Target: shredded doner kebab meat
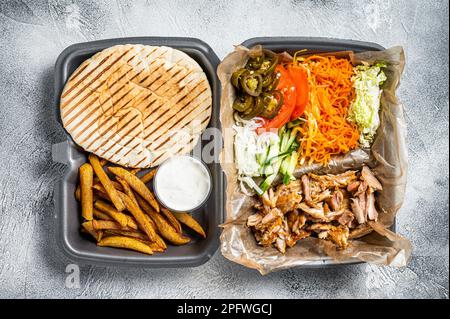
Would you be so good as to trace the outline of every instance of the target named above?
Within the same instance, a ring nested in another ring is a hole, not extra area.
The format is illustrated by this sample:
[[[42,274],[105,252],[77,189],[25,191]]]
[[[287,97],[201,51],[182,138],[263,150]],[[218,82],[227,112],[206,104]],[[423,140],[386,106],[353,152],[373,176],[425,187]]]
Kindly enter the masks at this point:
[[[280,252],[285,253],[287,247],[293,247],[299,240],[312,236],[333,242],[339,249],[344,249],[349,246],[349,241],[366,235],[373,231],[367,222],[371,220],[376,221],[378,217],[378,212],[375,205],[375,192],[382,190],[382,186],[369,168],[365,165],[360,172],[354,171],[348,171],[342,174],[334,175],[329,174],[325,175],[305,174],[298,180],[293,181],[286,185],[282,184],[266,192],[255,206],[257,212],[249,217],[246,225],[251,228],[258,243],[264,247],[275,246]]]

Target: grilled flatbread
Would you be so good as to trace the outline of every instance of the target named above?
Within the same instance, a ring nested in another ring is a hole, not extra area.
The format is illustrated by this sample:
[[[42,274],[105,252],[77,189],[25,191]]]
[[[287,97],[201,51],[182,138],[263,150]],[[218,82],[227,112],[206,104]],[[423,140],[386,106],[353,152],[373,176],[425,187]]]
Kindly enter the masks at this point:
[[[86,150],[110,161],[124,166],[144,168],[156,166],[175,154],[184,154],[190,152],[210,120],[212,105],[211,89],[205,74],[197,62],[181,51],[168,47],[137,45],[119,45],[101,51],[80,65],[67,82],[61,95],[60,108],[63,125],[76,143]]]

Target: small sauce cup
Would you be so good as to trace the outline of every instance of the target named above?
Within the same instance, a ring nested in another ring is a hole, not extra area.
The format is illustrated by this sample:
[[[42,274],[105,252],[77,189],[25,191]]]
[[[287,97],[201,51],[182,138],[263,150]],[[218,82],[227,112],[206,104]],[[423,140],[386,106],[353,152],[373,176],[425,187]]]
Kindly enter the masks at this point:
[[[203,206],[210,196],[212,188],[212,179],[210,170],[203,162],[196,158],[186,155],[176,156],[169,159],[159,166],[153,180],[153,187],[155,195],[160,203],[168,209],[178,212],[188,212],[196,210]]]

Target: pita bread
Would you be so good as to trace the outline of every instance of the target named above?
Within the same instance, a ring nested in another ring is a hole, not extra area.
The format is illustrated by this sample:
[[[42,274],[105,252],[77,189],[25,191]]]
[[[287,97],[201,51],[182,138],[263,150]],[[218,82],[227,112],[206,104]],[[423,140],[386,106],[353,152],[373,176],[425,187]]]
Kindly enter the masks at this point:
[[[146,168],[156,166],[175,154],[185,154],[191,151],[203,131],[207,126],[211,117],[212,101],[211,89],[205,74],[196,61],[181,51],[168,47],[137,45],[118,45],[99,52],[81,64],[68,80],[61,95],[60,107],[62,123],[75,142],[87,151],[93,153],[114,163],[128,167]]]

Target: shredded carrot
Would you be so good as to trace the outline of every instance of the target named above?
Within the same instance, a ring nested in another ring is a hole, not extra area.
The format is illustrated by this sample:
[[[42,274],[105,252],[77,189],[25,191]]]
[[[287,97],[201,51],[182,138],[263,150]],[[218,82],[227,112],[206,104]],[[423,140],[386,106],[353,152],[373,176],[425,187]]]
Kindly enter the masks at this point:
[[[308,70],[308,79],[310,86],[310,98],[304,114],[306,121],[299,126],[300,158],[300,164],[310,163],[328,164],[333,155],[344,154],[358,146],[359,132],[357,126],[347,120],[348,109],[354,96],[351,78],[353,74],[353,68],[350,62],[346,59],[327,56],[314,55],[305,58],[295,56],[293,63],[305,66]]]

